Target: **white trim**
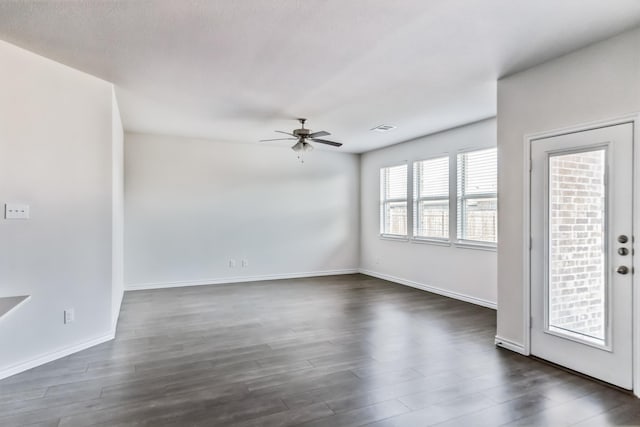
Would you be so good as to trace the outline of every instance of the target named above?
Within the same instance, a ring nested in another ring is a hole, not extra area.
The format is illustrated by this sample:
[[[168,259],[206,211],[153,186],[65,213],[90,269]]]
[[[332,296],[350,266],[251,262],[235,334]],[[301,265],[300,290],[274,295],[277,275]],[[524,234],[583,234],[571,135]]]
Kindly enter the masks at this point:
[[[479,298],[440,288],[393,276],[365,269],[359,269],[360,273],[399,284],[419,289],[451,298],[459,300],[481,306],[493,309],[497,309],[497,304],[494,302]]]
[[[496,334],[494,342],[496,346],[510,350],[523,355],[528,356],[529,354],[524,345],[515,342],[501,337]]]
[[[608,127],[626,123],[633,123],[637,124],[640,120],[640,113],[629,113],[631,114],[622,115],[615,118],[572,125],[551,130],[540,132],[529,133],[524,136],[525,141],[531,140],[544,139],[557,136],[585,131],[592,130],[604,127]]]
[[[524,171],[522,192],[523,196],[523,268],[523,299],[522,303],[523,321],[523,344],[524,354],[530,355],[531,329],[531,309],[530,296],[531,288],[530,279],[531,263],[530,254],[532,241],[531,232],[530,204],[531,192],[531,166],[532,162],[531,153],[531,144],[533,140],[533,135],[525,135],[524,138],[523,161]]]
[[[497,244],[495,243],[486,244],[480,243],[474,243],[473,241],[459,240],[455,242],[454,241],[453,245],[458,248],[465,249],[471,249],[488,251],[497,252]]]
[[[124,298],[124,285],[123,287],[123,291],[120,295],[118,306],[118,308],[115,312],[115,316],[113,316],[112,323],[112,329],[114,336],[117,329],[117,325],[118,323],[121,310],[122,302]]]
[[[634,394],[640,398],[640,326],[640,292],[638,289],[638,280],[632,274],[633,282],[633,310],[632,337],[633,359],[632,357],[633,372],[632,381]],[[638,128],[640,123],[640,113],[633,120],[633,177],[632,181],[633,189],[633,222],[632,227],[634,240],[640,229],[640,150],[637,144],[640,144]],[[632,259],[633,271],[640,272],[640,262],[638,256],[634,256],[632,251]]]
[[[530,354],[530,320],[531,316],[530,309],[530,292],[531,288],[530,277],[530,241],[531,235],[530,230],[531,226],[530,217],[530,201],[531,193],[530,189],[531,143],[535,140],[558,136],[628,123],[633,123],[633,152],[634,162],[633,166],[634,176],[632,182],[633,188],[633,231],[635,236],[636,230],[640,230],[640,195],[638,191],[640,187],[640,153],[636,145],[640,142],[637,137],[640,120],[640,113],[632,113],[615,118],[579,124],[542,132],[525,134],[523,138],[524,145],[523,176],[523,218],[524,222],[523,249],[523,337],[525,354]],[[634,394],[640,398],[640,327],[636,326],[640,323],[640,294],[637,282],[634,277],[633,284],[633,334],[632,377]],[[637,272],[640,267],[638,257],[633,257],[633,266]]]
[[[273,280],[303,278],[321,276],[355,274],[360,271],[355,268],[350,269],[330,270],[323,271],[304,272],[250,276],[240,276],[221,278],[202,279],[189,281],[163,282],[132,284],[125,285],[125,291],[155,289],[181,287],[198,286],[225,284],[248,282]]]
[[[408,236],[409,235],[404,235],[384,234],[379,234],[379,238],[385,240],[396,241],[405,242],[410,240]]]
[[[115,338],[115,331],[113,330],[105,334],[80,343],[59,349],[52,352],[45,353],[35,358],[0,370],[0,380],[20,373],[36,367],[53,361],[69,355],[111,340]]]

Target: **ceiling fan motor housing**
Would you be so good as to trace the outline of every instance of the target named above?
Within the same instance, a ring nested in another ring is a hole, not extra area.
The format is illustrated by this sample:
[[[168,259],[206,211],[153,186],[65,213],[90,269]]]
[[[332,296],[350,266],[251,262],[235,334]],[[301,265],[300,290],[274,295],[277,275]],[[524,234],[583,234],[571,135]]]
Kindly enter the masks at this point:
[[[310,131],[311,130],[302,128],[303,129],[295,129],[293,132],[294,135],[300,137],[307,137],[310,133]]]

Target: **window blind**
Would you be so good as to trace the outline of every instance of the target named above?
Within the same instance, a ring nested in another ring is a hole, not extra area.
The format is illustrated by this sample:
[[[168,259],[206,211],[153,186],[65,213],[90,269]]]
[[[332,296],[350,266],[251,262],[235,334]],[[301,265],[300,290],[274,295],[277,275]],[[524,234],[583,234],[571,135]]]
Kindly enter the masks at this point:
[[[493,243],[497,242],[497,150],[494,148],[457,154],[457,239]]]
[[[407,164],[400,165],[382,168],[380,172],[380,230],[381,234],[386,235],[407,236]]]
[[[449,236],[449,156],[414,162],[413,189],[414,187],[413,208],[413,236],[417,238],[428,238],[448,240]]]

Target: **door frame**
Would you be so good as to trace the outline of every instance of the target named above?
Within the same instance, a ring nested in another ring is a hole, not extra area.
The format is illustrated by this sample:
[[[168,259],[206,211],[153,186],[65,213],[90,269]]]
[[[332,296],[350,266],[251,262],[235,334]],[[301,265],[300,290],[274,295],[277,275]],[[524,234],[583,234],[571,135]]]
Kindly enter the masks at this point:
[[[530,255],[531,245],[531,170],[532,162],[531,155],[532,143],[537,140],[579,132],[618,125],[631,123],[633,128],[633,176],[632,183],[633,205],[632,209],[634,234],[638,233],[640,238],[640,149],[636,148],[636,143],[640,143],[640,113],[634,113],[609,119],[579,124],[543,132],[532,133],[524,135],[523,178],[523,246],[523,343],[522,354],[530,356],[531,338],[531,259]],[[633,297],[632,308],[633,312],[632,327],[632,385],[634,394],[640,398],[640,293],[634,276],[632,276],[632,291]],[[640,274],[640,254],[633,257],[632,268]]]

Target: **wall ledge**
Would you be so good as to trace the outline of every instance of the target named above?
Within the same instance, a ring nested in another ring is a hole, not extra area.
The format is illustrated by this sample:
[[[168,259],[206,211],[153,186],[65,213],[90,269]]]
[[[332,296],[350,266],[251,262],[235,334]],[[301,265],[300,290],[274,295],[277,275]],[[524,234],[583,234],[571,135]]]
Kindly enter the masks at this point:
[[[16,308],[23,303],[27,301],[30,297],[30,295],[21,295],[23,296],[0,297],[0,318],[1,318],[7,315]]]
[[[313,277],[337,275],[356,274],[360,270],[356,268],[349,269],[327,270],[321,271],[288,273],[267,275],[245,276],[239,276],[223,278],[200,279],[193,281],[160,282],[154,283],[129,284],[125,285],[125,291],[170,288],[179,287],[200,286],[225,284],[273,280],[302,278]]]
[[[360,273],[370,276],[393,282],[399,284],[423,290],[429,292],[470,303],[496,310],[497,308],[497,304],[491,301],[440,288],[401,278],[365,269],[359,269]]]

